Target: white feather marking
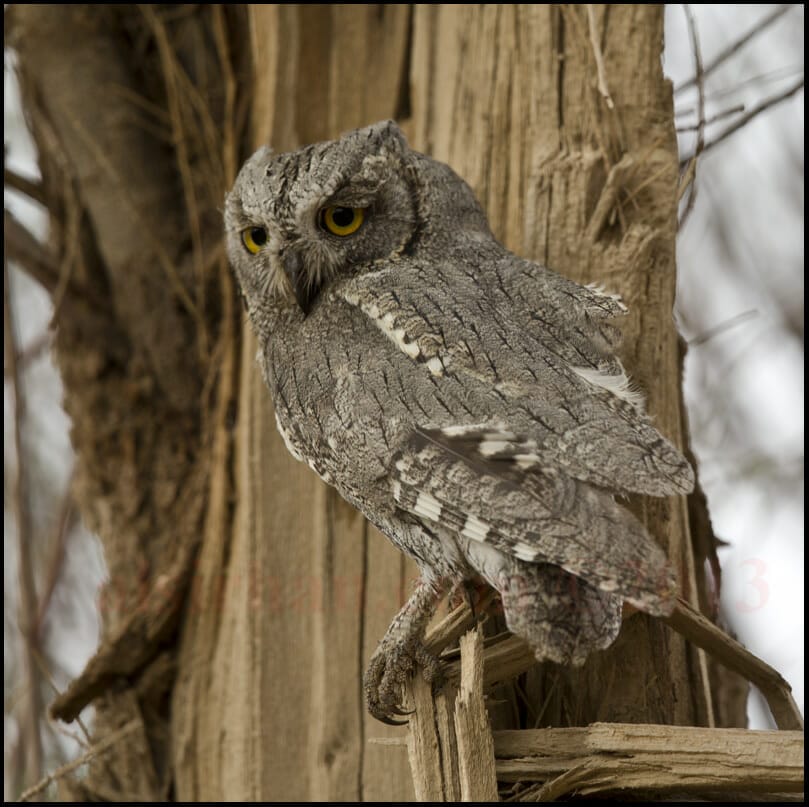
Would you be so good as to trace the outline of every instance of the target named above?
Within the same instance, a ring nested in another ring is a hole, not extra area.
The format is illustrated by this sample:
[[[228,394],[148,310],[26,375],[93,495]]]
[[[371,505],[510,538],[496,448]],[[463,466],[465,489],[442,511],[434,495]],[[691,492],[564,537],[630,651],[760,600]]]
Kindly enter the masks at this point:
[[[481,520],[474,515],[470,514],[467,518],[462,531],[463,536],[472,540],[484,542],[488,534],[490,527],[487,523]]]
[[[540,554],[535,547],[525,543],[517,541],[513,547],[513,552],[519,559],[527,561],[534,562]]]
[[[501,429],[501,430],[494,432],[490,432],[483,435],[483,441],[495,441],[499,440],[512,441],[516,439],[516,435],[509,431]]]
[[[589,383],[607,390],[617,397],[628,402],[639,411],[643,411],[645,404],[645,397],[643,393],[634,388],[622,366],[619,374],[610,374],[600,369],[581,367],[570,367],[576,374]]]
[[[296,460],[301,461],[303,458],[299,451],[293,446],[290,435],[283,427],[276,411],[276,423],[277,429],[281,436],[288,451]]]
[[[592,283],[587,285],[586,287],[597,295],[608,298],[619,304],[620,308],[624,311],[629,311],[622,301],[621,295],[616,293],[610,292],[598,283]]]
[[[441,359],[437,356],[428,360],[426,364],[431,373],[435,376],[439,377],[443,375],[444,371],[444,365]]]
[[[400,471],[400,472],[404,471],[406,467],[406,463],[404,459],[400,459],[396,461],[395,466],[396,470]]]
[[[497,439],[487,439],[482,441],[478,449],[479,453],[485,456],[492,456],[507,451],[513,444],[507,440]]]
[[[393,496],[395,501],[400,502],[401,500],[401,483],[398,481],[394,481],[393,486]]]
[[[441,432],[448,437],[462,436],[469,433],[478,431],[487,424],[471,424],[469,425],[452,425],[441,428]]]
[[[537,454],[531,453],[527,453],[523,454],[515,454],[513,458],[517,463],[518,467],[522,469],[526,469],[531,467],[539,462],[540,458]]]
[[[439,520],[442,508],[441,503],[428,493],[420,492],[416,501],[414,510],[416,514],[425,518],[435,521]]]

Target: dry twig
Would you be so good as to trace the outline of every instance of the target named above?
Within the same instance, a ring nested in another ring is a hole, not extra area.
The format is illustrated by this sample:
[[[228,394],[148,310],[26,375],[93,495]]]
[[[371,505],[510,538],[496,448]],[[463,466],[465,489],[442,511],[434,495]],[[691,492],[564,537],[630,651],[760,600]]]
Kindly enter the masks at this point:
[[[46,207],[47,203],[42,185],[38,181],[26,178],[9,169],[4,167],[4,185],[26,196]]]
[[[71,488],[72,484],[72,473],[60,504],[55,529],[55,534],[52,542],[44,585],[41,593],[35,627],[37,636],[41,637],[45,621],[52,596],[64,567],[67,541],[73,521],[75,513]]]
[[[142,723],[137,720],[133,720],[110,734],[75,760],[60,767],[43,779],[36,785],[23,792],[20,798],[21,802],[29,801],[44,791],[50,784],[59,780],[76,769],[109,750],[118,742],[134,732]]]
[[[608,88],[606,74],[606,68],[596,30],[595,16],[592,4],[586,4],[590,42],[592,47],[597,69],[598,88],[606,103],[609,109],[614,109],[614,103],[612,99]]]
[[[751,109],[704,146],[703,153],[714,147],[743,127],[763,112],[787,100],[801,90],[804,86],[805,80],[803,76],[783,91],[767,99]],[[681,165],[687,162],[689,158],[681,159]]]
[[[693,12],[688,4],[684,4],[683,8],[687,19],[695,63],[695,80],[698,91],[697,124],[697,140],[693,157],[693,161],[690,167],[691,181],[681,189],[689,188],[689,195],[683,212],[679,219],[678,225],[681,229],[688,219],[694,207],[697,193],[696,174],[696,163],[705,146],[704,134],[705,130],[705,97],[704,74],[702,56],[697,25]]]
[[[760,34],[791,8],[791,4],[781,4],[767,16],[755,24],[751,29],[720,52],[704,69],[702,73],[703,80],[720,66],[756,36]],[[691,87],[698,83],[700,77],[696,75],[677,87],[673,92],[678,93]]]

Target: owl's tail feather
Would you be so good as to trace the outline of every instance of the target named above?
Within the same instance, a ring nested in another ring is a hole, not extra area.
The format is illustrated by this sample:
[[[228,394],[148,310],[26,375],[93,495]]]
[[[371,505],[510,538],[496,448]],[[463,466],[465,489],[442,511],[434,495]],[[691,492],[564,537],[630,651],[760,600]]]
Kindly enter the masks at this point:
[[[501,594],[507,627],[515,634],[525,639],[531,646],[539,662],[548,660],[563,664],[582,665],[592,651],[607,648],[617,637],[621,624],[622,602],[620,597],[604,592],[558,567],[548,564],[531,564],[519,562],[495,581]]]

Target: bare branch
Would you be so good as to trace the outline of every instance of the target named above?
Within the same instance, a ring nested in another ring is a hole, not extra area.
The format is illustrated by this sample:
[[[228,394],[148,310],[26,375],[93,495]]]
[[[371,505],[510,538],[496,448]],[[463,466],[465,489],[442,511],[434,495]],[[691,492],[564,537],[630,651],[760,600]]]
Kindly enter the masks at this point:
[[[44,191],[40,183],[22,176],[4,167],[4,185],[30,198],[44,206],[47,206]]]
[[[740,129],[760,114],[765,111],[792,97],[804,87],[805,80],[803,75],[799,80],[782,92],[765,100],[749,111],[721,133],[714,139],[709,142],[704,146],[703,153],[707,151],[720,143]],[[680,165],[686,164],[690,157],[682,159]]]
[[[25,413],[25,396],[17,360],[17,336],[12,303],[8,264],[4,248],[4,334],[7,365],[9,369],[14,407],[14,440],[17,463],[17,470],[14,501],[17,543],[20,595],[18,624],[23,639],[28,695],[28,706],[25,729],[28,749],[26,761],[26,773],[35,780],[42,775],[42,745],[40,727],[43,706],[36,669],[36,647],[38,639],[36,628],[37,603],[31,554],[32,536],[26,469],[22,443],[22,430]]]
[[[765,30],[791,8],[791,4],[781,4],[768,15],[754,25],[751,29],[725,48],[705,67],[702,73],[702,79],[714,72],[718,67],[755,37]],[[696,85],[700,79],[699,75],[696,75],[675,88],[674,92],[677,93]]]
[[[751,76],[737,83],[720,88],[706,91],[706,101],[712,101],[716,102],[752,85],[759,84],[771,84],[805,74],[803,64],[787,66]],[[696,113],[696,108],[692,106],[683,106],[675,110],[675,118],[680,118],[687,115],[692,115]]]
[[[705,97],[704,74],[701,49],[697,24],[693,12],[688,4],[684,4],[683,8],[687,19],[695,63],[695,79],[698,91],[698,105],[697,140],[691,168],[693,172],[690,183],[687,187],[689,191],[687,202],[678,223],[678,227],[682,228],[693,210],[697,194],[697,180],[696,163],[705,146],[704,134],[705,130]]]
[[[783,730],[803,731],[803,720],[791,694],[791,687],[775,669],[768,665],[682,600],[678,598],[674,612],[663,621],[695,645],[704,649],[720,663],[743,676],[762,691],[778,727]]]
[[[64,281],[57,258],[48,251],[8,210],[4,210],[4,239],[7,258],[15,263],[44,287],[53,296],[58,290],[61,282],[66,283],[66,292],[84,300],[98,310],[107,312],[109,308],[104,299],[94,290],[77,281],[74,277]]]
[[[60,505],[52,547],[49,554],[50,558],[47,567],[46,580],[40,598],[35,628],[37,636],[41,639],[45,620],[52,596],[64,567],[67,541],[75,514],[71,489],[72,477],[71,477]]]
[[[737,104],[732,107],[715,114],[709,117],[704,120],[704,125],[707,126],[725,118],[745,111],[745,104]],[[685,125],[676,127],[676,132],[698,131],[701,124],[699,122],[695,124]]]
[[[49,347],[51,339],[51,333],[46,330],[37,337],[26,347],[19,352],[17,359],[17,364],[20,370],[24,370],[28,365],[34,361]],[[10,371],[7,364],[4,369],[4,375],[7,379]]]
[[[109,750],[118,742],[132,733],[141,726],[141,722],[137,720],[132,720],[116,731],[107,736],[88,751],[75,760],[58,768],[33,787],[23,792],[20,798],[21,802],[29,801],[42,792],[52,783],[57,781],[86,763]]]
[[[757,317],[759,313],[757,309],[751,309],[740,313],[726,320],[696,336],[687,342],[689,348],[699,346],[706,343],[715,337],[726,331],[746,322],[751,319]]]
[[[39,242],[8,210],[4,210],[4,237],[5,251],[8,259],[16,263],[42,285],[50,293],[56,286],[58,282],[58,266],[56,258],[42,246]]]

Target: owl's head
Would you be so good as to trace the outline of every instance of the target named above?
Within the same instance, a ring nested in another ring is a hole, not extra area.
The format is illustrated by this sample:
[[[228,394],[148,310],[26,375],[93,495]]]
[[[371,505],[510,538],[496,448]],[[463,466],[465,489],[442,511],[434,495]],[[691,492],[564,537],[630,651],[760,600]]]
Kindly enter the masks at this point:
[[[275,154],[268,146],[259,150],[244,164],[226,201],[225,220],[228,256],[251,309],[271,297],[276,304],[298,306],[307,315],[322,289],[334,278],[356,272],[378,260],[388,258],[404,250],[416,230],[417,206],[409,163],[411,153],[398,126],[392,120],[349,133],[338,140],[314,144],[294,152]]]

